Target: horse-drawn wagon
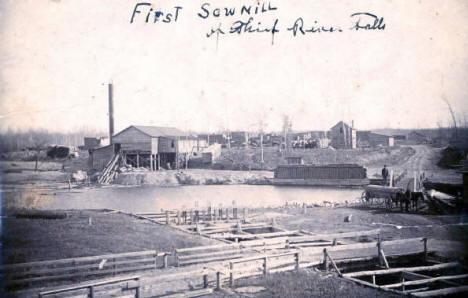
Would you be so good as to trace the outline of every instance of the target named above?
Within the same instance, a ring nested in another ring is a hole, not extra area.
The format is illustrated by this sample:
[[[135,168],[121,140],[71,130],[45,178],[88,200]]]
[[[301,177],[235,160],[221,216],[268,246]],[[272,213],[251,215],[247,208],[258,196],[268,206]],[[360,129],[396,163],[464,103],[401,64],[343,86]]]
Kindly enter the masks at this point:
[[[393,203],[397,204],[399,202],[403,201],[405,197],[405,191],[403,188],[386,186],[372,185],[366,185],[361,196],[361,201],[364,205],[369,206],[382,206],[388,209],[392,209]]]

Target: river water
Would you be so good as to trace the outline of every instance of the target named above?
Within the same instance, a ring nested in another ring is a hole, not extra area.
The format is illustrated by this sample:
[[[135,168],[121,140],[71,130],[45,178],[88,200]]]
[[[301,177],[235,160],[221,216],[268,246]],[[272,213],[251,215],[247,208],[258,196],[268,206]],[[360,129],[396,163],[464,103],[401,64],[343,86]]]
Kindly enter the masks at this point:
[[[283,206],[287,202],[296,202],[310,204],[321,204],[325,201],[336,203],[352,202],[361,196],[362,190],[358,189],[339,189],[329,188],[273,186],[269,185],[199,185],[195,186],[166,187],[150,186],[120,187],[115,186],[99,188],[63,190],[53,192],[35,191],[21,191],[21,198],[15,198],[32,207],[42,209],[95,209],[108,208],[137,213],[152,212],[158,212],[162,209],[206,208],[210,205],[214,207],[230,207],[234,204],[238,207],[256,207]],[[4,192],[4,200],[11,196]]]

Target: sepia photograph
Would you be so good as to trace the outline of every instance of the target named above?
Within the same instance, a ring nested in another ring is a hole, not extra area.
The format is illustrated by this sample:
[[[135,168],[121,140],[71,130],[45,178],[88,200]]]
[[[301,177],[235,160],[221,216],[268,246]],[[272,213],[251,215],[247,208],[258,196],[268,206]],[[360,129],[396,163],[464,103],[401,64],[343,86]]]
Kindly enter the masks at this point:
[[[466,297],[468,293],[468,1],[462,0],[118,0],[1,0],[0,11],[0,297],[74,298],[221,297],[255,298],[282,297]]]

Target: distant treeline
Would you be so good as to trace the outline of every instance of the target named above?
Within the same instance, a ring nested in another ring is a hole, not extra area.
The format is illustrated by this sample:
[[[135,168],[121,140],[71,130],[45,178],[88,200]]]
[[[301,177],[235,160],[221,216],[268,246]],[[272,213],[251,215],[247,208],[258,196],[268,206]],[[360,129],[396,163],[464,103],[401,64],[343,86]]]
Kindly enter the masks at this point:
[[[0,133],[0,152],[5,152],[27,150],[34,150],[38,148],[44,149],[48,146],[53,145],[60,145],[77,147],[84,144],[84,137],[95,137],[104,136],[107,134],[83,129],[76,132],[68,133],[62,133],[50,132],[46,130],[38,130],[18,131],[10,130]]]

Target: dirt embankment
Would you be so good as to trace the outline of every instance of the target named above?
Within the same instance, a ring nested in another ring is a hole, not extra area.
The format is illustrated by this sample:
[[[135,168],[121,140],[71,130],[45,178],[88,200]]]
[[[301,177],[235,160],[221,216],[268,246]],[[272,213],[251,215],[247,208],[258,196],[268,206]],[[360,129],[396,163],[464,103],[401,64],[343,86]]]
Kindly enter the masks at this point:
[[[166,186],[189,185],[221,185],[244,184],[255,184],[259,185],[264,184],[268,184],[268,180],[273,177],[273,172],[265,171],[237,171],[215,170],[188,169],[190,170],[176,171],[159,171],[155,172],[145,171],[137,171],[121,173],[118,175],[114,182],[115,184],[130,185],[155,185]]]
[[[227,150],[223,150],[221,157],[213,166],[220,169],[233,169],[237,170],[262,169],[274,170],[280,164],[286,164],[285,156],[301,156],[306,164],[323,164],[352,163],[358,164],[367,167],[372,167],[376,166],[381,167],[385,164],[390,165],[398,165],[407,161],[415,152],[414,148],[407,146],[384,148],[335,149],[293,149],[286,154],[278,151],[277,148],[268,147],[264,149],[264,164],[261,163],[261,149],[257,148],[244,148]]]

